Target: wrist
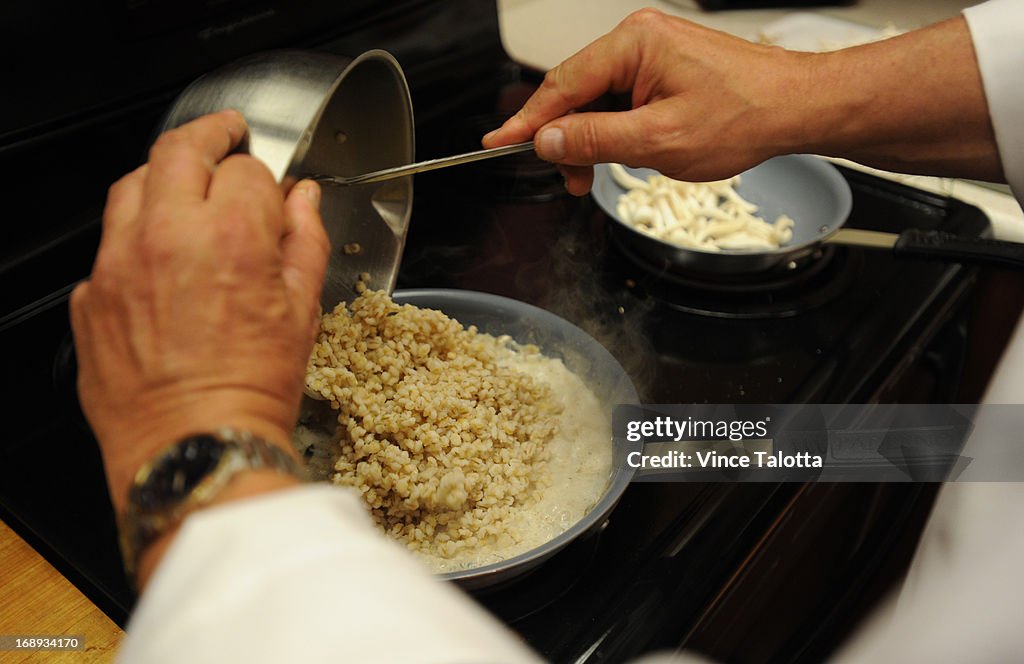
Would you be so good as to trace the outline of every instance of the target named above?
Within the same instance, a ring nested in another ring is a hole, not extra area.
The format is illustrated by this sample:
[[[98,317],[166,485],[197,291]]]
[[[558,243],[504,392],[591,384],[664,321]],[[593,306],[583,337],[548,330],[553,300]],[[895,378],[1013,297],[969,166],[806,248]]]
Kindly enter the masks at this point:
[[[297,478],[267,470],[254,470],[240,473],[218,496],[202,509],[219,506],[237,500],[254,497],[262,494],[298,487],[301,483]],[[180,529],[180,524],[164,533],[151,544],[143,549],[138,557],[137,584],[139,590],[144,589],[167,549],[174,540]]]
[[[768,129],[768,157],[786,154],[833,154],[837,141],[846,129],[845,124],[858,103],[850,97],[857,91],[843,89],[843,64],[835,61],[833,54],[788,51],[779,49],[777,70],[784,73],[774,83],[784,89],[769,92],[779,103],[770,110],[771,116],[762,125]]]
[[[864,71],[868,64],[860,60],[860,54],[848,50],[809,54],[805,62],[806,74],[801,95],[804,100],[804,111],[798,152],[834,156],[845,156],[853,148],[861,145],[870,138],[867,132],[878,126],[878,101],[871,76],[864,76]]]
[[[302,465],[279,446],[245,431],[223,428],[215,431],[187,437],[164,448],[139,471],[131,486],[128,501],[119,522],[122,554],[129,579],[143,583],[185,519],[195,512],[230,501],[293,487],[307,477]]]
[[[122,514],[131,483],[138,470],[166,447],[190,435],[214,431],[224,427],[247,431],[279,447],[294,457],[299,457],[290,443],[290,434],[295,418],[295,410],[277,397],[254,390],[238,388],[224,388],[215,390],[186,392],[173,395],[160,395],[128,416],[115,418],[113,426],[105,426],[97,433],[106,469],[112,502],[117,514]]]
[[[1000,174],[992,128],[969,33],[962,16],[924,29],[869,44],[818,54],[804,54],[806,75],[803,86],[802,140],[794,143],[799,151],[849,159],[882,169],[918,174],[961,175],[995,178]]]

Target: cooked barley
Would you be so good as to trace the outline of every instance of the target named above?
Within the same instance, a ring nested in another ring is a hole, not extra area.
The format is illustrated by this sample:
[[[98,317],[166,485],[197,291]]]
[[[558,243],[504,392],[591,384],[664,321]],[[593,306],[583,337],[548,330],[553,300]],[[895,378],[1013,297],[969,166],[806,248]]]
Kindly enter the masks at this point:
[[[320,334],[309,362],[306,389],[327,400],[338,410],[340,454],[332,481],[359,489],[378,523],[393,537],[435,562],[435,569],[449,569],[513,554],[540,543],[558,533],[546,532],[538,543],[523,532],[531,526],[520,516],[525,507],[541,504],[552,479],[549,466],[550,446],[561,423],[566,421],[568,434],[585,448],[584,459],[560,459],[559,472],[582,473],[597,480],[579,482],[584,495],[567,506],[544,504],[562,531],[597,501],[606,484],[610,463],[609,436],[595,397],[558,361],[543,357],[536,348],[517,346],[506,337],[500,340],[459,324],[442,313],[394,303],[384,292],[366,291],[348,307],[343,303],[322,318]],[[554,395],[547,383],[555,373],[576,381],[565,395]],[[581,389],[589,409],[566,413],[567,399],[578,399]],[[536,381],[524,367],[533,366],[549,378]]]

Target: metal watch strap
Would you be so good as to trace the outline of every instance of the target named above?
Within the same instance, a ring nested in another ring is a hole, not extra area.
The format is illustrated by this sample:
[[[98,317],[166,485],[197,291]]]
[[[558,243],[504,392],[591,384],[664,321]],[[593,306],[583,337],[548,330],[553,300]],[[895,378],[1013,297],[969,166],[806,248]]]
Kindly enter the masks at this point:
[[[221,428],[215,432],[218,437],[227,442],[235,443],[240,451],[244,452],[248,464],[247,468],[253,470],[270,469],[295,475],[301,479],[306,480],[306,473],[304,469],[296,460],[277,445],[271,444],[247,431],[225,428]]]
[[[304,482],[308,476],[300,463],[278,446],[268,442],[247,431],[222,427],[211,434],[197,434],[182,439],[164,448],[136,474],[133,490],[142,478],[171,450],[198,435],[211,435],[224,445],[225,449],[218,464],[198,482],[187,497],[157,514],[146,513],[130,498],[120,521],[120,542],[125,570],[130,582],[134,584],[139,557],[144,549],[163,534],[179,524],[192,512],[213,501],[239,472],[250,470],[273,470],[294,476]]]

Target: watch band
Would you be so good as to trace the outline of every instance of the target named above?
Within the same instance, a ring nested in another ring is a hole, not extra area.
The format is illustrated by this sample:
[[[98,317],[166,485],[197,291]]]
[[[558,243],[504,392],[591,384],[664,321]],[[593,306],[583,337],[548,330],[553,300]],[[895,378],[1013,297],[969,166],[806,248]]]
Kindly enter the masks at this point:
[[[166,447],[140,468],[133,481],[124,513],[120,521],[120,545],[126,573],[130,582],[135,583],[139,556],[146,547],[172,528],[180,524],[189,513],[213,501],[238,473],[243,471],[268,469],[294,476],[304,482],[307,478],[305,470],[295,459],[278,446],[270,443],[249,432],[228,428],[222,428],[212,433],[194,434]]]

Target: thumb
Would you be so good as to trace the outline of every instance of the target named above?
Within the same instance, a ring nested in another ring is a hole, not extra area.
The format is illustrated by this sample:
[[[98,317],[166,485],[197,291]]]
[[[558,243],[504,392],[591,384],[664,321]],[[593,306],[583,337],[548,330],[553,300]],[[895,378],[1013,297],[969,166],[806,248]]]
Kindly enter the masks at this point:
[[[286,230],[281,242],[283,266],[282,276],[292,301],[301,315],[309,314],[312,321],[316,313],[330,249],[330,245],[319,213],[320,189],[316,182],[305,180],[296,184],[289,193],[285,201]]]
[[[551,122],[541,128],[535,137],[535,151],[540,158],[565,165],[588,166],[599,163],[616,162],[636,163],[638,159],[650,158],[650,128],[645,126],[646,106],[623,112],[593,112],[569,114]]]

